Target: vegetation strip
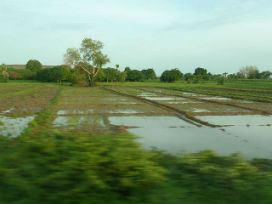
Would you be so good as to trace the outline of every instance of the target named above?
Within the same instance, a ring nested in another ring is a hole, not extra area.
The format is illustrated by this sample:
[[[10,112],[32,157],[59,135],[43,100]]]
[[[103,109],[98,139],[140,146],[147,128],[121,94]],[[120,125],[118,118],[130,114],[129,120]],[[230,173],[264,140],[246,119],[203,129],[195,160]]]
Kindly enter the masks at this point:
[[[272,113],[270,112],[269,112],[255,108],[246,107],[241,105],[235,104],[230,103],[226,102],[211,100],[206,99],[198,98],[191,96],[180,95],[170,94],[170,93],[168,94],[160,92],[149,90],[142,88],[137,87],[137,89],[148,92],[153,93],[171,96],[181,97],[191,99],[198,101],[212,103],[221,105],[225,105],[234,107],[241,108],[247,110],[260,112],[260,113],[265,115],[269,115]],[[156,86],[155,88],[157,88]],[[168,89],[167,87],[166,89]]]
[[[51,101],[51,104],[46,108],[42,111],[38,113],[34,120],[29,125],[29,126],[22,135],[28,136],[32,136],[35,132],[35,136],[37,136],[37,132],[38,133],[42,132],[43,129],[49,129],[47,128],[51,127],[51,123],[53,118],[56,113],[53,112],[55,105],[57,105],[58,101],[59,98],[64,88],[62,86],[57,92],[55,96]]]
[[[177,116],[181,119],[185,121],[195,125],[199,127],[202,125],[208,126],[211,127],[222,127],[222,126],[211,124],[205,121],[198,119],[191,115],[186,112],[182,111],[167,105],[163,104],[150,100],[136,96],[124,93],[119,92],[109,88],[104,87],[100,87],[103,89],[123,96],[132,97],[142,101],[148,103],[164,108],[166,108],[169,110],[176,112]],[[198,124],[195,123],[200,123]]]

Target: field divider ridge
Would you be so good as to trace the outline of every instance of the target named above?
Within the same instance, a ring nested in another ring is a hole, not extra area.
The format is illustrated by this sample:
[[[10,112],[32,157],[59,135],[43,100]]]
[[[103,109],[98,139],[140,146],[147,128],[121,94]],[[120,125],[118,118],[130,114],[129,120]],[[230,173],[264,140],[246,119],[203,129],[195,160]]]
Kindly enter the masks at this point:
[[[128,94],[119,92],[109,88],[103,87],[99,87],[102,89],[110,92],[116,94],[123,96],[130,97],[134,98],[143,102],[151,104],[168,110],[169,111],[171,111],[175,113],[177,117],[183,120],[196,126],[201,127],[202,125],[211,127],[215,128],[218,127],[222,127],[222,126],[211,124],[205,121],[199,119],[191,115],[184,111],[182,111],[173,107],[163,104],[150,100],[140,97],[133,95]]]
[[[56,114],[54,111],[54,109],[58,102],[60,96],[64,88],[62,86],[57,92],[53,99],[52,99],[50,104],[42,111],[38,113],[33,121],[29,123],[29,127],[24,131],[22,135],[24,135],[33,137],[40,135],[44,130],[48,130],[49,126],[50,128],[52,124],[51,123]]]

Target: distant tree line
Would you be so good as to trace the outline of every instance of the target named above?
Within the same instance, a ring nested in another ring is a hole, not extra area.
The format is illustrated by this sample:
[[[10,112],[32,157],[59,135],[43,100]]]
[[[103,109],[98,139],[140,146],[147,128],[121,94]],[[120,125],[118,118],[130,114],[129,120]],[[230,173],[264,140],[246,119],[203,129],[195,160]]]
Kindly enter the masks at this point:
[[[184,74],[177,68],[166,70],[158,78],[153,68],[144,69],[142,70],[133,69],[126,67],[123,72],[119,70],[119,65],[114,68],[109,67],[105,68],[101,68],[96,77],[96,81],[101,82],[123,82],[127,81],[136,82],[159,80],[163,82],[173,82],[183,80],[189,83],[197,83],[205,81],[216,81],[220,84],[224,84],[225,80],[250,79],[271,79],[272,72],[268,71],[260,72],[256,66],[246,66],[240,69],[237,73],[231,74],[226,73],[220,74],[211,74],[207,69],[200,67],[196,68],[193,73],[186,73]],[[44,82],[56,82],[60,83],[65,82],[70,82],[73,84],[88,85],[88,78],[84,70],[81,67],[81,63],[73,67],[66,65],[59,65],[52,68],[42,68],[42,64],[37,60],[32,60],[27,61],[26,69],[21,69],[7,68],[7,66],[3,64],[0,68],[0,81],[8,82],[8,80],[36,80]],[[85,66],[88,67],[92,68],[91,64]]]
[[[0,76],[3,76],[4,68],[8,75],[8,77],[5,75],[6,80],[8,78],[11,80],[36,80],[44,82],[56,82],[60,83],[65,82],[69,82],[81,84],[86,84],[88,80],[84,70],[81,69],[81,64],[77,65],[72,68],[71,66],[67,65],[61,65],[55,66],[51,68],[42,68],[42,64],[37,60],[29,60],[26,65],[26,69],[21,69],[9,68],[8,69],[6,65],[2,65]],[[116,65],[116,68],[106,67],[108,68],[101,68],[99,72],[96,77],[96,81],[101,82],[118,82],[133,81],[137,82],[157,79],[154,69],[150,68],[148,69],[144,69],[140,71],[135,69],[131,69],[127,66],[124,71],[120,71]]]
[[[188,83],[198,83],[202,81],[210,81],[208,80],[217,81],[219,85],[220,84],[225,84],[223,83],[227,80],[249,79],[271,79],[272,75],[272,72],[268,71],[266,71],[260,72],[258,68],[255,66],[245,66],[239,70],[239,72],[232,74],[225,73],[219,74],[211,74],[207,69],[199,67],[195,69],[194,73],[184,73],[186,74],[181,73],[178,69],[167,70],[163,72],[160,78],[161,82],[173,82],[179,80],[184,80]]]
[[[32,59],[28,61],[24,70],[11,68],[7,68],[7,66],[3,64],[0,68],[0,81],[7,82],[9,79],[14,80],[37,80],[47,82],[72,82],[72,84],[76,84],[92,86],[94,85],[96,81],[105,82],[122,82],[127,81],[138,82],[154,80],[158,79],[153,68],[144,69],[142,70],[133,69],[126,67],[123,72],[119,70],[119,64],[115,64],[115,68],[108,67],[103,69],[103,65],[107,64],[111,60],[102,51],[104,44],[100,41],[89,38],[83,39],[79,48],[68,48],[64,56],[65,65],[61,65],[50,68],[42,69],[42,64],[37,60]],[[188,83],[197,83],[210,80],[216,80],[220,84],[224,84],[225,80],[244,79],[269,79],[272,75],[271,71],[266,71],[260,72],[256,66],[248,66],[241,68],[239,72],[235,74],[230,74],[226,73],[213,75],[206,69],[198,66],[193,73],[186,73],[184,74],[177,68],[164,71],[159,78],[161,82],[174,82],[180,80],[184,80]]]

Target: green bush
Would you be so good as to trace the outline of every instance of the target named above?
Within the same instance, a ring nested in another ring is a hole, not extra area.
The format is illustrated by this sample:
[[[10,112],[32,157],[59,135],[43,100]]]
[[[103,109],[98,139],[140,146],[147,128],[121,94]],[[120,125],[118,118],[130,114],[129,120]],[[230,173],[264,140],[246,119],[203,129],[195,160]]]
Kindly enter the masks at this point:
[[[164,82],[173,82],[179,80],[183,78],[183,74],[177,69],[173,69],[171,70],[167,70],[163,72],[160,78],[161,81]]]
[[[76,70],[72,70],[70,76],[69,81],[70,81],[72,86],[78,85],[81,86],[88,86],[88,81],[87,83],[86,75],[83,73],[79,72]]]
[[[39,81],[50,82],[57,82],[61,83],[63,81],[69,81],[71,77],[70,78],[71,72],[71,70],[69,66],[62,65],[60,66],[56,66],[52,68],[48,68],[41,70],[37,73],[37,78]]]
[[[210,73],[208,73],[207,69],[199,67],[195,69],[194,75],[196,76],[201,80],[209,80],[212,76],[212,74]]]
[[[37,73],[28,69],[20,69],[8,68],[8,71],[10,75],[10,79],[13,80],[35,80],[37,75]]]
[[[197,75],[194,75],[192,79],[192,82],[195,84],[199,83],[201,79],[201,77]]]
[[[46,131],[38,137],[25,135],[12,139],[0,137],[0,203],[271,203],[272,199],[271,188],[271,161],[257,160],[253,162],[258,165],[262,164],[263,172],[237,154],[229,156],[220,156],[210,151],[205,151],[198,153],[175,156],[156,151],[150,152],[143,150],[131,135],[123,134],[119,135],[113,134],[94,136],[79,133],[75,134]],[[264,164],[270,164],[269,168]]]
[[[184,73],[184,79],[185,79],[187,83],[191,83],[193,81],[194,75],[190,73],[186,73],[185,75]]]
[[[17,72],[12,72],[8,75],[10,76],[9,79],[12,80],[21,80],[22,79],[22,75]]]
[[[128,135],[93,136],[81,135],[62,135],[57,133],[49,132],[44,137],[34,138],[30,138],[24,136],[13,141],[8,139],[1,138],[0,145],[0,203],[104,203],[114,200],[125,200],[132,196],[143,189],[147,192],[164,179],[165,170],[159,166],[150,159],[151,155],[141,149],[139,145]]]
[[[145,80],[145,76],[141,71],[137,70],[133,70],[127,69],[126,74],[127,72],[127,76],[126,80],[129,81],[139,81],[137,82],[143,81]]]
[[[199,199],[207,202],[218,203],[262,203],[271,199],[272,194],[269,189],[271,188],[271,175],[262,173],[248,161],[242,158],[238,153],[230,156],[220,156],[213,152],[209,151],[203,151],[199,153],[183,155],[179,158],[177,168],[176,178],[182,186],[189,188],[191,193],[196,194]]]
[[[153,71],[155,70],[151,68],[149,69],[145,69],[141,71],[144,75],[145,76],[145,80],[153,80],[157,78],[156,75],[155,71]]]
[[[117,69],[113,68],[103,68],[105,69],[101,69],[97,77],[97,80],[101,82],[124,82],[126,80],[127,74],[126,72],[122,72]]]
[[[225,81],[225,78],[221,76],[222,77],[218,77],[217,80],[217,84],[222,85],[224,85]]]

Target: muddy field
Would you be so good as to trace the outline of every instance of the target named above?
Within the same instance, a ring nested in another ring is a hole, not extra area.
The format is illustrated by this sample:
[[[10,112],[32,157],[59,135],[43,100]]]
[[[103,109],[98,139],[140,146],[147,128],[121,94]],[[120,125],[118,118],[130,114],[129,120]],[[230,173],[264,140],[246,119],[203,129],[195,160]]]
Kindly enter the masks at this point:
[[[272,104],[224,97],[150,87],[120,87],[116,86],[108,87],[84,88],[52,85],[30,84],[22,86],[16,85],[0,85],[0,135],[8,137],[15,137],[23,134],[29,123],[35,119],[36,115],[43,112],[50,106],[56,95],[60,93],[57,103],[53,107],[53,116],[50,122],[49,127],[58,131],[81,132],[88,132],[92,135],[109,131],[123,132],[127,131],[139,136],[138,140],[147,148],[157,148],[175,154],[182,152],[197,152],[201,150],[211,149],[223,155],[239,152],[243,153],[246,158],[272,158],[272,151],[270,147],[272,140],[271,134],[272,126]]]

